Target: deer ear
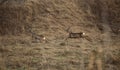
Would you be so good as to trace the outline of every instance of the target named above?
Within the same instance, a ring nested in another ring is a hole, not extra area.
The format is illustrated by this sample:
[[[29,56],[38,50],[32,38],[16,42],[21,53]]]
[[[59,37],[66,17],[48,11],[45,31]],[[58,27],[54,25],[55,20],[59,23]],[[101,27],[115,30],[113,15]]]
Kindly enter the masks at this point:
[[[71,26],[67,27],[68,28],[64,31],[71,33],[70,29],[71,29],[72,26]]]
[[[67,28],[66,31],[69,32],[70,32],[69,29],[71,28]]]

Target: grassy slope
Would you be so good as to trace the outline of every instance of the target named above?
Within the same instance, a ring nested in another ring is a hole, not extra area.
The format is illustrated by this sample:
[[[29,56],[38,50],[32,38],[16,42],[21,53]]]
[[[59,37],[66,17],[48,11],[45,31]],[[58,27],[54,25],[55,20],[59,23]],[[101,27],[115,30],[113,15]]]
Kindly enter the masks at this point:
[[[1,40],[0,47],[0,66],[1,70],[102,70],[101,68],[105,69],[106,70],[119,70],[119,61],[120,55],[119,57],[120,51],[118,46],[111,42],[113,40],[109,37],[111,33],[107,32],[103,32],[103,35],[97,26],[96,23],[102,23],[98,20],[100,20],[98,13],[91,12],[92,8],[88,8],[88,4],[91,5],[91,2],[90,4],[81,0],[76,1],[70,0],[59,0],[61,1],[55,0],[43,0],[37,1],[39,0],[35,0],[31,1],[29,0],[25,3],[24,7],[28,10],[29,10],[29,16],[26,17],[30,20],[25,22],[32,24],[30,25],[32,25],[30,29],[35,33],[44,35],[47,39],[49,43],[36,43],[32,42],[32,40],[31,35],[25,36],[27,35],[18,36],[12,37],[14,36],[8,36],[0,37],[0,42]],[[64,40],[64,38],[66,38],[68,34],[65,30],[69,27],[71,27],[70,31],[77,32],[83,31],[84,32],[88,35],[90,39],[72,39]]]

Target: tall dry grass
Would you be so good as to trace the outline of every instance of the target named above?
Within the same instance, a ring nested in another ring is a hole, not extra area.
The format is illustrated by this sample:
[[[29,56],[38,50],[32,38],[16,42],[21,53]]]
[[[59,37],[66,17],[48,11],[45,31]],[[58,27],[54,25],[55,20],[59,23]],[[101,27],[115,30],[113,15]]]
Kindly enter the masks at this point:
[[[26,28],[30,25],[29,21],[30,22],[32,18],[30,11],[31,12],[31,10],[29,10],[27,6],[26,7],[25,2],[19,3],[21,2],[17,3],[16,1],[5,1],[5,3],[1,4],[0,7],[0,35],[18,35],[22,34],[26,32]]]
[[[92,1],[86,0],[22,0],[23,2],[21,3],[17,0],[16,1],[12,0],[0,5],[0,35],[8,35],[0,38],[0,50],[1,54],[5,56],[0,56],[0,67],[2,70],[9,69],[13,70],[14,69],[18,69],[37,70],[35,69],[41,70],[39,69],[46,70],[87,70],[85,69],[92,70],[119,70],[120,64],[120,58],[119,53],[120,55],[119,45],[118,45],[114,44],[117,42],[119,44],[118,40],[119,38],[118,37],[114,38],[112,39],[111,37],[114,32],[114,23],[118,30],[119,26],[117,26],[119,22],[119,8],[119,0],[114,0],[116,1],[110,0],[111,1],[105,0],[90,0]],[[73,32],[77,31],[81,31],[85,32],[89,36],[92,41],[84,39],[79,39],[75,40],[73,39],[69,39],[66,45],[66,41],[63,41],[63,38],[66,38],[68,33],[65,30],[72,25],[72,30]],[[19,34],[23,34],[28,32],[31,31],[31,30],[36,33],[45,35],[49,41],[49,43],[32,43],[30,36],[22,36]],[[90,48],[86,50],[82,49],[83,48]],[[97,42],[96,46],[92,43],[96,43]],[[14,36],[15,35],[20,35],[20,37],[18,36]],[[114,39],[114,43],[111,42]],[[101,38],[100,39],[101,36],[105,36]],[[12,36],[8,36],[10,35],[14,35]],[[81,53],[84,52],[85,51],[85,53]],[[107,8],[107,13],[106,11]],[[115,19],[112,18],[114,17]],[[87,52],[90,51],[92,52]]]

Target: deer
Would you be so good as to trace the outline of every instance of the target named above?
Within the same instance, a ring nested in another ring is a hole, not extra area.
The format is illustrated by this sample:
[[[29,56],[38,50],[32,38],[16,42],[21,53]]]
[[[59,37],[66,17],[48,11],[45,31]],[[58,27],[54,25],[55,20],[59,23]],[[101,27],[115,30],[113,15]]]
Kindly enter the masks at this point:
[[[70,39],[68,38],[72,39],[76,39],[83,38],[89,41],[92,41],[91,37],[90,39],[89,36],[88,37],[86,33],[81,31],[82,32],[74,32],[70,31],[70,27],[69,26],[66,30],[66,31],[69,35],[68,36],[65,40]]]
[[[85,34],[84,32],[80,32],[76,33],[70,32],[69,35],[68,39],[69,38],[83,38]]]
[[[70,31],[70,27],[68,27],[65,31],[69,34],[67,38],[67,39],[70,38],[75,38],[73,39],[81,38],[85,38],[83,37],[87,34],[84,32],[74,32]]]
[[[38,42],[43,43],[43,42],[46,43],[46,41],[47,41],[45,36],[42,35],[32,34],[32,38],[33,42],[38,43]]]
[[[38,34],[34,32],[29,29],[28,32],[31,34],[32,38],[32,42],[35,43],[46,43],[47,41],[45,36],[40,34]]]

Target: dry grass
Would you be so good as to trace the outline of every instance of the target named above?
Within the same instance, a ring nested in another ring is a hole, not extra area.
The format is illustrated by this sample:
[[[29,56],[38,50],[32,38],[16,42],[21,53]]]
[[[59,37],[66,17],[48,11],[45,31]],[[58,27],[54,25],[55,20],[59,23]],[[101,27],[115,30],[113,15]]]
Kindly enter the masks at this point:
[[[20,3],[19,2],[19,1],[12,0],[10,3],[10,1],[3,3],[5,4],[0,5],[0,35],[4,35],[0,37],[0,70],[119,70],[120,64],[120,55],[119,57],[120,52],[119,43],[120,45],[119,38],[119,34],[111,34],[113,33],[109,26],[108,22],[105,20],[109,20],[107,19],[103,20],[103,14],[107,13],[101,7],[108,5],[102,4],[103,2],[95,0],[88,2],[84,0],[59,0],[61,1],[55,0],[21,0],[24,2]],[[74,32],[84,32],[88,35],[88,39],[79,38],[81,39],[69,39],[65,41],[64,39],[66,38],[68,34],[66,31],[66,29],[71,26],[72,26],[70,30]],[[40,35],[44,35],[48,41],[47,43],[34,43],[31,36],[32,32]],[[113,9],[117,7],[116,6],[114,2],[112,3],[108,3],[110,8],[108,9],[108,13],[113,12],[112,8]],[[112,18],[112,16],[109,17],[111,18],[107,17],[108,19]],[[114,37],[110,37],[114,35],[116,36]],[[112,23],[112,19],[110,22]],[[111,27],[114,26],[113,24]],[[114,10],[117,11],[117,9]]]

